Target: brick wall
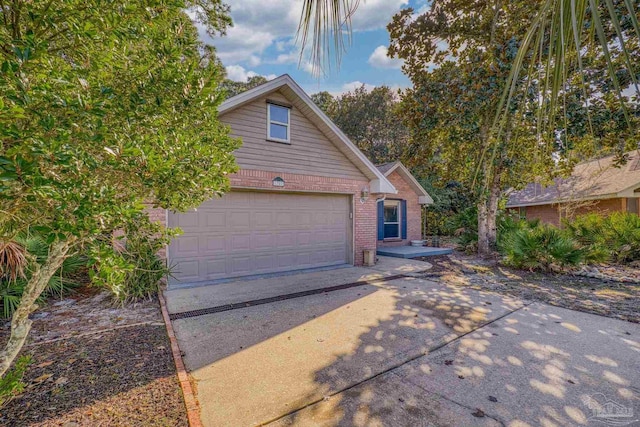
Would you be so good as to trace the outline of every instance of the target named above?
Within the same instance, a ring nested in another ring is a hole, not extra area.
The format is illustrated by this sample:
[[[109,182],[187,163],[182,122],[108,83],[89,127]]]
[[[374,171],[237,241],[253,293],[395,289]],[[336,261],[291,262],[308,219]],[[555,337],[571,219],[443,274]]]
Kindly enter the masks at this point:
[[[368,181],[342,178],[313,176],[245,169],[229,176],[232,188],[255,189],[261,189],[285,192],[297,191],[327,193],[333,193],[350,194],[354,196],[355,203],[354,216],[354,265],[363,265],[363,251],[367,249],[376,250],[376,214],[375,195],[371,195],[365,203],[360,203],[360,195],[363,187],[368,187]],[[152,220],[161,222],[166,225],[166,215],[164,210],[148,208],[149,214]],[[285,182],[285,188],[274,187],[272,181],[276,177],[281,177]]]
[[[578,208],[572,210],[573,216],[582,215],[592,212],[596,212],[605,215],[617,211],[625,211],[626,207],[625,200],[620,198],[596,200]],[[543,222],[558,226],[560,225],[559,204],[545,204],[547,205],[526,206],[526,218],[530,220],[533,219],[539,219]],[[517,208],[511,210],[515,212],[519,212]]]
[[[166,218],[167,220],[167,213],[165,209],[159,208],[155,208],[147,204],[146,210],[148,214],[151,221],[160,223],[166,227],[167,225]],[[158,251],[158,256],[165,260],[167,259],[166,247]]]
[[[406,200],[407,210],[407,239],[392,241],[378,241],[379,247],[398,246],[408,245],[410,240],[420,240],[422,233],[422,210],[419,201],[419,195],[415,192],[401,175],[396,170],[387,177],[387,178],[399,192],[394,195],[388,195],[387,199],[401,199]]]

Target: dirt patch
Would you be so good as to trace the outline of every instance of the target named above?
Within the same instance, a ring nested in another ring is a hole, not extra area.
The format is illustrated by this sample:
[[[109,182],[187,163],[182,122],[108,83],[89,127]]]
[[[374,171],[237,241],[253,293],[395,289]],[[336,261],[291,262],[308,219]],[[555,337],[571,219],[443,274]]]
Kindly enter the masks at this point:
[[[109,293],[87,286],[74,291],[62,299],[58,298],[50,298],[43,306],[30,316],[34,321],[29,337],[29,343],[37,343],[107,329],[118,326],[149,322],[163,323],[157,300],[146,300],[125,306],[115,304]],[[0,330],[0,342],[4,343],[9,331],[10,325],[9,321],[5,319]]]
[[[23,381],[26,385],[25,392],[0,409],[0,426],[188,426],[183,398],[176,374],[170,346],[157,301],[153,300],[124,307],[115,307],[107,294],[86,289],[62,300],[53,300],[33,315],[34,322],[32,332],[22,354],[31,354],[33,359]],[[4,345],[9,325],[5,322],[0,333],[0,343]]]
[[[538,301],[552,305],[634,322],[640,323],[640,285],[586,277],[570,274],[560,274],[529,272],[502,267],[493,262],[457,252],[451,255],[423,258],[434,265],[428,275],[430,280],[438,280],[448,284],[471,287],[475,289],[492,291],[530,301]],[[634,274],[627,267],[624,274]],[[635,270],[636,274],[640,275],[640,271]]]
[[[25,354],[32,354],[33,360],[25,375],[26,391],[0,410],[0,425],[13,426],[57,426],[61,425],[122,426],[187,426],[183,402],[164,326],[148,326],[124,328],[98,335],[72,338],[28,348]]]

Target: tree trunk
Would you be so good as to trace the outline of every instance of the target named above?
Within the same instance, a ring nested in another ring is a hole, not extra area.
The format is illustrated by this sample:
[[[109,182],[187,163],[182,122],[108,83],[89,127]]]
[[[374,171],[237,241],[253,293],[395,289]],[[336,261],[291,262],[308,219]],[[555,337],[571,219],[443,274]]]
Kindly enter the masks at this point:
[[[64,241],[57,241],[52,244],[46,261],[42,266],[34,262],[34,268],[31,277],[25,287],[19,304],[12,318],[10,338],[4,348],[0,353],[0,378],[5,374],[22,348],[25,342],[31,328],[32,322],[29,318],[30,314],[37,309],[36,301],[46,288],[51,278],[62,265],[64,261],[68,256],[70,250],[74,242],[73,240],[68,240]]]
[[[488,203],[487,218],[487,237],[489,250],[496,250],[497,244],[497,224],[498,204],[500,197],[500,186],[495,178],[490,191]]]
[[[488,201],[486,197],[482,197],[478,204],[477,208],[478,212],[478,255],[489,255],[491,251],[490,248],[489,238],[488,207]]]

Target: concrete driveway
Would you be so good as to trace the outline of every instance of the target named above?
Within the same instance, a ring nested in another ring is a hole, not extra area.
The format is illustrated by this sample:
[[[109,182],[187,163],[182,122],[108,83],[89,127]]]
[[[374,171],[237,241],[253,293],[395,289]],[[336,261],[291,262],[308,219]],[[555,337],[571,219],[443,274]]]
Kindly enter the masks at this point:
[[[382,258],[375,268],[347,268],[167,292],[168,309],[172,313],[234,304],[307,290],[309,295],[214,313],[172,320],[188,368],[196,385],[204,426],[298,425],[305,426],[446,426],[503,425],[511,426],[640,425],[640,325],[539,304],[529,304],[505,296],[435,283],[416,274],[430,265],[410,260]],[[319,294],[313,289],[368,280],[370,282]]]

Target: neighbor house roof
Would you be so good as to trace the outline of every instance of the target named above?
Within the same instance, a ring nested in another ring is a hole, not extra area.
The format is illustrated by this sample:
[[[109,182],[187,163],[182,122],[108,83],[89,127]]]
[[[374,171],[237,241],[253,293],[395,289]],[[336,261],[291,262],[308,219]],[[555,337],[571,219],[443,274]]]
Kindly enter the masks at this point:
[[[276,91],[283,93],[303,115],[313,122],[350,161],[370,180],[369,185],[371,193],[387,193],[396,194],[397,190],[371,162],[327,116],[321,110],[295,81],[289,75],[285,74],[270,81],[228,99],[219,106],[218,111],[221,115],[236,109],[260,97]]]
[[[395,171],[406,180],[410,186],[419,196],[419,203],[427,205],[432,204],[434,201],[424,188],[419,183],[406,167],[399,161],[381,164],[376,166],[379,171],[387,177]]]
[[[567,178],[557,178],[552,185],[545,187],[538,183],[530,183],[523,190],[515,192],[510,195],[507,207],[518,207],[585,200],[590,200],[625,197],[640,197],[640,151],[634,151],[627,153],[630,159],[626,164],[620,167],[614,167],[614,156],[607,157],[582,163],[576,165],[572,174]]]

